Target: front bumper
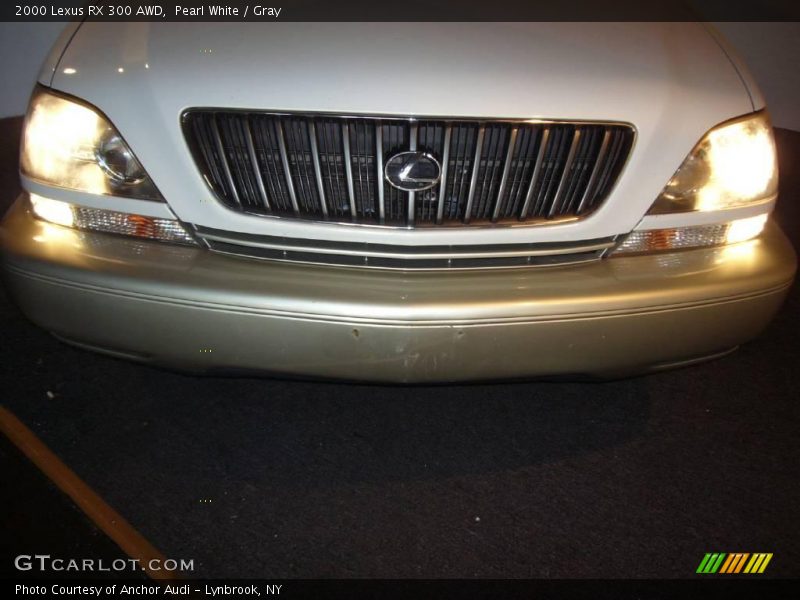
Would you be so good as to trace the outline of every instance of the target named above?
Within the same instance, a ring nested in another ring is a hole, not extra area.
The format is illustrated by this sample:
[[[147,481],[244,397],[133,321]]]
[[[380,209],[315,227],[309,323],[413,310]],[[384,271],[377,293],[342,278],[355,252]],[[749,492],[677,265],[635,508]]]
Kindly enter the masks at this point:
[[[180,369],[253,371],[383,382],[431,382],[564,375],[615,376],[678,365],[724,352],[758,335],[779,308],[796,272],[796,259],[792,246],[773,222],[758,239],[729,247],[617,258],[574,266],[479,271],[403,272],[292,264],[231,257],[202,249],[71,230],[35,220],[23,195],[9,212],[0,230],[7,284],[12,295],[29,319],[67,341],[116,355]]]

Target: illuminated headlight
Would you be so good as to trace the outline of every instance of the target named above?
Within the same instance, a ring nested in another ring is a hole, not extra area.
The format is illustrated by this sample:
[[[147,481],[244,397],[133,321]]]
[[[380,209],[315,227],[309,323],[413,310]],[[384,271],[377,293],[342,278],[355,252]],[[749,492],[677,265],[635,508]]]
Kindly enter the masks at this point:
[[[622,243],[613,251],[613,255],[625,253],[642,253],[716,246],[743,242],[754,238],[762,232],[769,216],[764,214],[757,216],[735,220],[727,223],[635,231],[628,235]]]
[[[74,226],[74,218],[71,205],[67,203],[31,194],[30,198],[32,207],[35,215],[41,219],[59,225],[70,227]]]
[[[665,187],[650,210],[649,214],[660,214],[693,211],[712,211],[740,206],[773,198],[777,193],[778,173],[773,132],[767,115],[764,111],[715,127],[705,136],[689,155]]]
[[[160,218],[74,205],[64,202],[31,194],[30,199],[34,214],[41,219],[55,224],[84,230],[110,233],[168,242],[196,245],[195,241],[178,220]]]
[[[91,107],[39,88],[32,97],[25,123],[21,155],[21,171],[28,178],[46,184],[90,193],[159,201],[164,200],[145,171],[119,133],[103,115]]]

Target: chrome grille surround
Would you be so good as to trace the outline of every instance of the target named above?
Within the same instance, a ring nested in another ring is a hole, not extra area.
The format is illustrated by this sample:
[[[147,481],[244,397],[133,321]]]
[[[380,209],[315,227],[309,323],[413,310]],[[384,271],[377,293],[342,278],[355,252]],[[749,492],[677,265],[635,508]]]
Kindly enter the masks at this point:
[[[626,163],[634,143],[635,129],[627,123],[530,120],[377,117],[193,108],[183,114],[183,129],[196,163],[218,200],[230,209],[255,215],[389,227],[468,227],[504,224],[539,225],[585,218],[605,202]],[[403,192],[384,180],[383,169],[387,159],[398,152],[422,149],[440,160],[442,174],[437,186],[421,192]]]

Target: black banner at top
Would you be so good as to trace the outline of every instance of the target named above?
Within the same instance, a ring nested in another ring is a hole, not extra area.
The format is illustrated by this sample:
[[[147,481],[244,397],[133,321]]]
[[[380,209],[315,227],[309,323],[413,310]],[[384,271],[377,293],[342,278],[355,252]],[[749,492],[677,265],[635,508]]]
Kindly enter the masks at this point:
[[[12,22],[88,20],[101,21],[183,21],[266,22],[285,21],[334,22],[357,21],[652,21],[800,21],[800,3],[795,0],[495,0],[404,0],[387,2],[379,0],[271,0],[271,4],[248,0],[224,0],[220,2],[176,1],[82,0],[16,0],[0,5],[0,20]]]

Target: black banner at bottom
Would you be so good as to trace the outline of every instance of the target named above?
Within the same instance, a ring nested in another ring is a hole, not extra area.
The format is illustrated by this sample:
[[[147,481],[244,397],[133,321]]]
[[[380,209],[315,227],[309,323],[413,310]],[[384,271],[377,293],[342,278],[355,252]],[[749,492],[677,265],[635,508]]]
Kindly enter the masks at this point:
[[[701,599],[706,598],[756,598],[763,599],[800,597],[800,580],[772,579],[758,579],[732,576],[724,578],[677,580],[384,580],[366,579],[344,580],[190,580],[158,581],[91,579],[45,579],[5,580],[4,589],[15,597],[50,598],[260,598],[266,597],[332,599],[404,599],[409,598],[466,599],[546,599],[581,598],[585,599],[610,598],[619,599],[634,598],[643,600],[669,598]]]

